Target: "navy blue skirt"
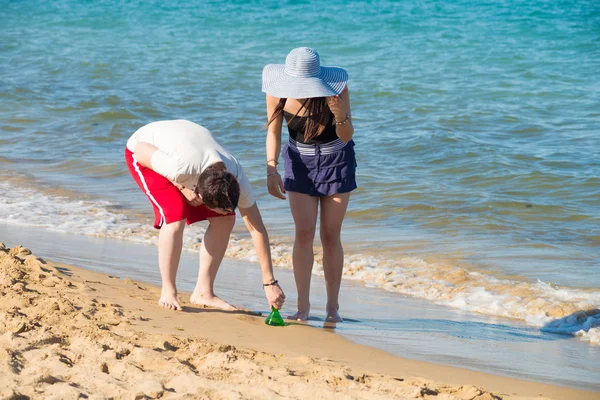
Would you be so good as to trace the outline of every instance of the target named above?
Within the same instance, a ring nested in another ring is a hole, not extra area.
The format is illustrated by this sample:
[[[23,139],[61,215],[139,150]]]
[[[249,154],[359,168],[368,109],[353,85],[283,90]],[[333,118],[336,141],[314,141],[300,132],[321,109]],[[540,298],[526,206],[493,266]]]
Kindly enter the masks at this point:
[[[345,143],[339,139],[333,142],[320,145],[299,143],[291,139],[283,148],[284,168],[285,172],[284,179],[285,190],[307,194],[313,196],[329,196],[335,194],[349,192],[357,188],[355,173],[357,164],[355,159],[354,142]]]

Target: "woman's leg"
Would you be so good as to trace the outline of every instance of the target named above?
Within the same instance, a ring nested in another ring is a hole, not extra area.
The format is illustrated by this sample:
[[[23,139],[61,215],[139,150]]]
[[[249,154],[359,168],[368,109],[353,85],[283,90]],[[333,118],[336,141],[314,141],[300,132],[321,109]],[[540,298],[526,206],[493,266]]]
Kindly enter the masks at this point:
[[[341,240],[341,230],[344,218],[349,201],[350,193],[343,193],[321,198],[320,235],[323,248],[323,267],[327,291],[326,320],[330,322],[341,322],[343,321],[338,312],[339,308],[338,300],[343,270],[344,256]]]
[[[162,225],[159,232],[158,255],[159,267],[162,282],[161,295],[158,304],[162,307],[175,310],[181,310],[181,306],[178,302],[176,284],[176,277],[183,244],[183,234],[185,226],[185,219],[171,223]]]
[[[290,207],[295,224],[295,237],[293,251],[293,267],[298,295],[297,312],[288,318],[303,321],[308,319],[310,308],[310,300],[309,302],[311,277],[314,260],[313,244],[316,228],[316,224],[318,209],[318,198],[301,193],[288,191]]]
[[[235,307],[215,295],[214,290],[214,282],[220,265],[226,251],[229,240],[235,221],[235,215],[208,218],[209,225],[206,231],[201,245],[200,254],[200,263],[198,280],[190,301],[195,304],[204,305],[225,310],[235,310]]]

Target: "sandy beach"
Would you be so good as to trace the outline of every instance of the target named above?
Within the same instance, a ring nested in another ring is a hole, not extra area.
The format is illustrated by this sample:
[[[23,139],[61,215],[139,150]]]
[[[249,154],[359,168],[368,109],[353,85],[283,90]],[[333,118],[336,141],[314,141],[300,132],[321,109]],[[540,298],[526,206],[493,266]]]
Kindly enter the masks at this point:
[[[190,294],[181,294],[185,305],[184,312],[172,312],[156,307],[157,287],[127,278],[101,274],[40,259],[23,247],[7,248],[0,243],[0,376],[3,383],[0,393],[0,399],[141,398],[204,398],[208,399],[267,398],[346,398],[369,399],[384,398],[407,399],[598,399],[598,393],[520,380],[400,358],[376,349],[353,343],[326,329],[319,329],[295,324],[284,327],[269,327],[264,324],[264,316],[254,316],[249,313],[229,313],[195,307],[186,302]]]

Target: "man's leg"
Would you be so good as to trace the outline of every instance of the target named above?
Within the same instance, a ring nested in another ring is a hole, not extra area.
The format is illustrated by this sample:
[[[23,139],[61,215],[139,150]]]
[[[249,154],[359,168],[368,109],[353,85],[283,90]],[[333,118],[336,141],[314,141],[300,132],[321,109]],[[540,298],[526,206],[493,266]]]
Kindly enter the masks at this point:
[[[201,245],[199,273],[198,280],[190,301],[195,304],[204,305],[225,310],[235,310],[237,308],[215,295],[214,290],[214,282],[220,265],[224,256],[235,221],[235,215],[226,216],[208,218],[209,225],[206,231]]]
[[[169,309],[178,310],[182,309],[177,299],[176,278],[183,242],[183,234],[185,226],[185,219],[167,224],[163,224],[159,232],[158,255],[162,283],[161,296],[158,303],[160,306]]]
[[[142,191],[148,198],[153,208],[155,218],[154,227],[160,229],[158,249],[159,266],[162,282],[161,296],[158,303],[162,307],[175,310],[182,310],[177,298],[176,276],[181,254],[183,242],[183,233],[185,226],[185,211],[187,203],[180,191],[169,180],[150,169],[138,163],[132,152],[126,149],[125,158],[128,168],[134,180]],[[167,224],[167,220],[173,222]]]

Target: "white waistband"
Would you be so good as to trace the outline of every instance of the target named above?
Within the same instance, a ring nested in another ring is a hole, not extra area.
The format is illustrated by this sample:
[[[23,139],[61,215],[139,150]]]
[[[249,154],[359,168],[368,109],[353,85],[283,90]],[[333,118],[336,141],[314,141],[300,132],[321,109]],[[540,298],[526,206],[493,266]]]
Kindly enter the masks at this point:
[[[290,138],[289,141],[289,145],[290,149],[302,155],[311,155],[313,156],[321,154],[322,155],[326,155],[334,153],[340,150],[348,144],[339,138],[334,141],[322,144],[305,144],[294,140]]]

